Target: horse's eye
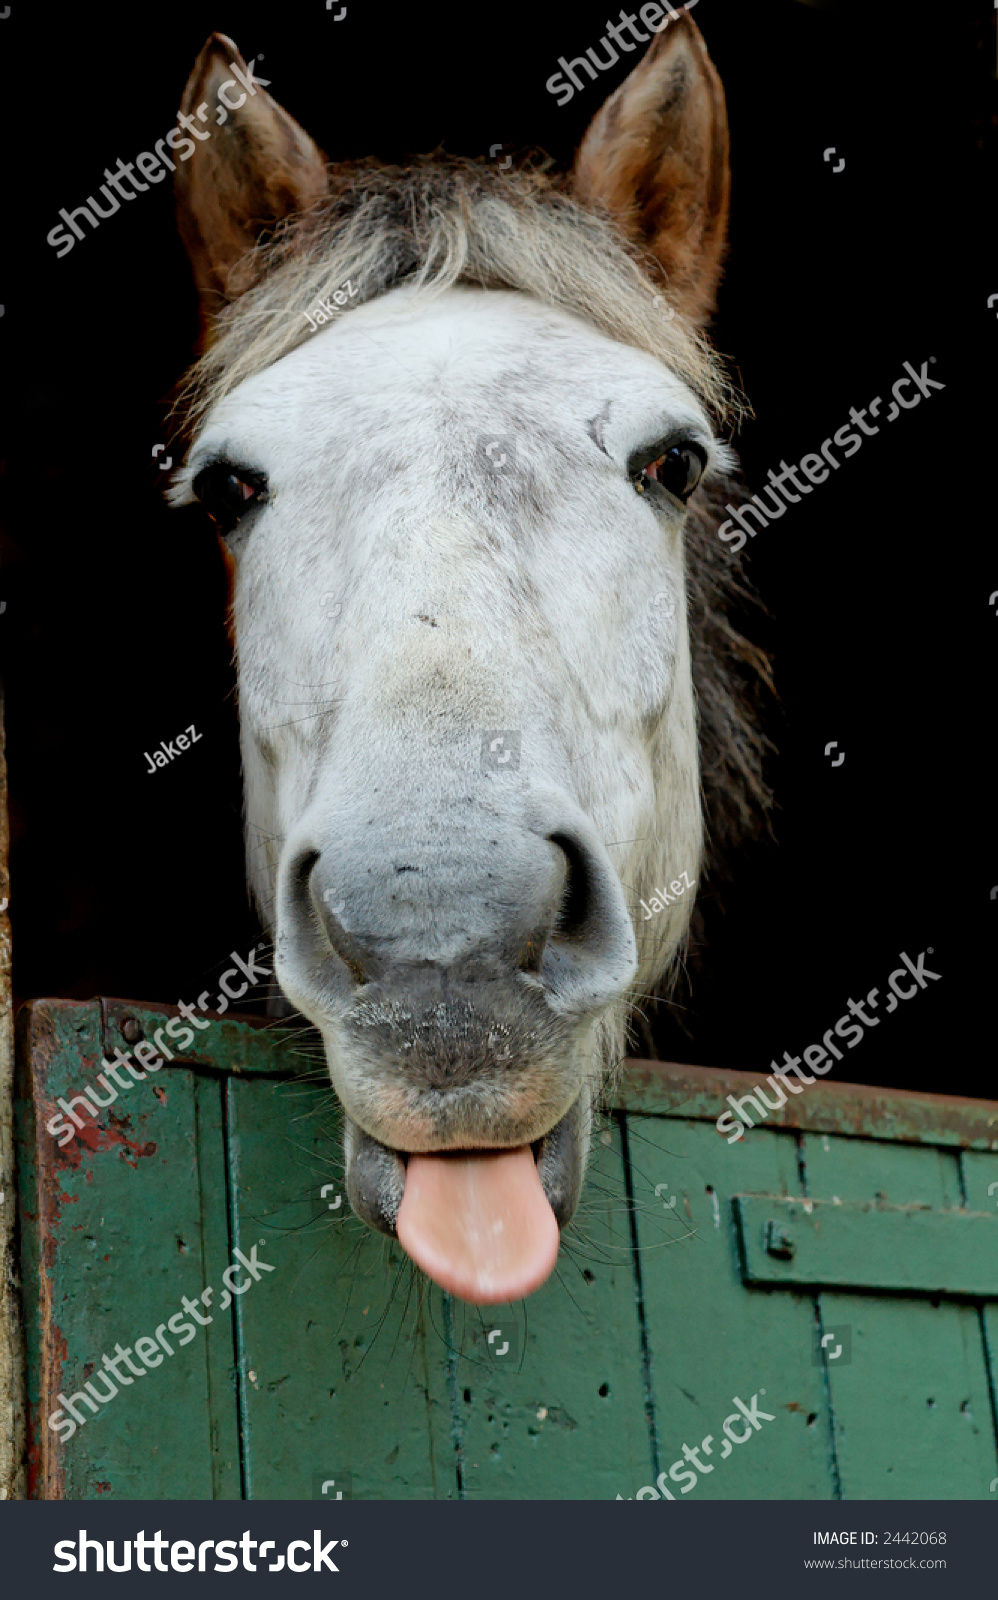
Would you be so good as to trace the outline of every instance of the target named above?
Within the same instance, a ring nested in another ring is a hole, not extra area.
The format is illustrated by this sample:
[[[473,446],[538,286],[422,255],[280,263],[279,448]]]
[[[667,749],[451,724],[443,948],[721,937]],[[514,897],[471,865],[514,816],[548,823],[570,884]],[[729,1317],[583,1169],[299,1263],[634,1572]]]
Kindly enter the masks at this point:
[[[223,533],[231,532],[245,512],[266,500],[267,477],[263,474],[236,467],[226,462],[216,462],[204,468],[195,478],[192,485],[193,493]]]
[[[637,491],[643,493],[648,482],[654,482],[659,484],[681,502],[685,504],[698,486],[706,468],[706,454],[697,444],[683,443],[670,447],[641,466],[635,473],[632,469],[632,480]]]

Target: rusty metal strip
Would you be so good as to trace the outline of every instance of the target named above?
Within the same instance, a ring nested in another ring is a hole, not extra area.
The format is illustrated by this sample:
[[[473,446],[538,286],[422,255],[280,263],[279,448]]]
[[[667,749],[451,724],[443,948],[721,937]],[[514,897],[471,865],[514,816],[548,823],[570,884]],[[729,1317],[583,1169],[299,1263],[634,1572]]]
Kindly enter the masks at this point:
[[[38,1138],[38,1132],[57,1110],[49,1090],[50,1073],[58,1074],[67,1051],[79,1065],[85,1081],[99,1068],[101,1017],[99,1002],[36,1002],[20,1008],[16,1027],[18,1182],[27,1356],[27,1497],[34,1499],[61,1499],[65,1497],[65,1467],[62,1444],[44,1421],[58,1406],[58,1397],[63,1387],[67,1345],[59,1324],[59,1307],[53,1303],[52,1285],[60,1243],[62,1211],[68,1197],[63,1188],[64,1174],[80,1157],[75,1147],[64,1152],[52,1138]]]
[[[789,1098],[783,1109],[772,1111],[757,1125],[897,1142],[988,1151],[998,1150],[998,1103],[956,1096],[938,1095],[848,1083],[836,1083],[826,1079]],[[609,1102],[615,1110],[712,1122],[728,1110],[727,1095],[740,1098],[768,1081],[765,1074],[634,1059],[625,1062]]]

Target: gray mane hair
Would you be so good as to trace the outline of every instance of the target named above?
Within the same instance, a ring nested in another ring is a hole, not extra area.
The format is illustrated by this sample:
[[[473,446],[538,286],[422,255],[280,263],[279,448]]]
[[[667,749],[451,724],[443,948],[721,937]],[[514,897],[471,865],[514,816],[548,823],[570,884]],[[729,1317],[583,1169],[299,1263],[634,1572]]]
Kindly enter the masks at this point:
[[[311,337],[302,315],[350,280],[358,306],[405,282],[420,296],[436,296],[459,283],[494,289],[518,290],[545,304],[573,313],[617,342],[650,352],[688,384],[721,425],[739,413],[740,403],[708,339],[669,306],[667,288],[654,275],[657,264],[632,250],[609,215],[580,205],[542,164],[509,173],[458,158],[427,157],[404,169],[365,163],[329,167],[330,197],[285,221],[246,257],[242,270],[251,287],[214,318],[208,349],[190,372],[180,400],[189,422],[197,426],[211,407],[243,381],[286,355]]]

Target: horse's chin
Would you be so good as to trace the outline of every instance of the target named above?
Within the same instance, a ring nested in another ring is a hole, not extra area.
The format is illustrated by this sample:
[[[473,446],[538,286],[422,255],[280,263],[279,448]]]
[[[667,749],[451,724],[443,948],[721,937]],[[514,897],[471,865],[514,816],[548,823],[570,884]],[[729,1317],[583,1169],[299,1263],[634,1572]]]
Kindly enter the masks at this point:
[[[560,1230],[569,1222],[578,1203],[588,1146],[590,1117],[588,1098],[584,1091],[556,1125],[531,1145],[411,1152],[396,1150],[377,1140],[347,1116],[344,1142],[347,1194],[355,1214],[371,1227],[398,1239],[412,1259],[441,1287],[471,1303],[487,1304],[515,1300],[539,1288],[555,1266]]]

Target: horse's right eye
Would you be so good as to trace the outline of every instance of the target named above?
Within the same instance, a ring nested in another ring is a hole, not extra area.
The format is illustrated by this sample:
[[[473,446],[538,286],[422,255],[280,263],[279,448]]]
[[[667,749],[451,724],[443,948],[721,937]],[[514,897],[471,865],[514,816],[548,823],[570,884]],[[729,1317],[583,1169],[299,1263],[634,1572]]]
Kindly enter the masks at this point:
[[[265,474],[237,467],[227,462],[215,462],[198,472],[192,484],[193,493],[224,534],[231,532],[245,513],[255,505],[263,503],[267,497],[267,479]]]

